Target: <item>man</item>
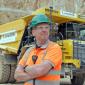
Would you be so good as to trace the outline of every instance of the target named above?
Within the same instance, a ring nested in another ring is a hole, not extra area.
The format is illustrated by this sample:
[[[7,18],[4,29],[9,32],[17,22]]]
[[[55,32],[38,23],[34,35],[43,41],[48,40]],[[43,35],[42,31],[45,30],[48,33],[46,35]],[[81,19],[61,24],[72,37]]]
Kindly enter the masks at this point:
[[[50,21],[48,17],[47,16],[43,14],[39,14],[39,15],[34,16],[30,24],[30,28],[32,32],[32,34],[35,38],[36,40],[36,47],[35,47],[29,52],[28,53],[29,49],[27,50],[22,58],[19,63],[16,69],[15,74],[15,79],[19,82],[24,81],[22,82],[26,82],[25,85],[59,85],[60,83],[60,74],[62,59],[62,54],[61,49],[59,45],[55,43],[50,41],[49,38],[50,25]],[[27,57],[29,58],[26,58]]]

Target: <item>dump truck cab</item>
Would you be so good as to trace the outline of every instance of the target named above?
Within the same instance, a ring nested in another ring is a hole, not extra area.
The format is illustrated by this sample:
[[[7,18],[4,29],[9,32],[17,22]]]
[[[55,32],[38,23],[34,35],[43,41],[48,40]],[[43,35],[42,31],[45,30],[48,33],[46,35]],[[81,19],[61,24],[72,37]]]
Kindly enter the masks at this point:
[[[28,46],[27,50],[31,44],[32,45],[34,43],[34,39],[30,32],[29,28],[29,24],[33,16],[40,13],[46,14],[51,20],[52,24],[51,23],[50,36],[50,40],[51,40],[57,43],[61,46],[63,54],[62,70],[61,73],[61,84],[62,82],[67,83],[65,84],[69,83],[73,85],[83,85],[84,81],[84,77],[83,75],[85,74],[84,69],[85,71],[85,57],[84,59],[85,52],[84,54],[85,48],[85,38],[84,40],[85,32],[85,20],[83,19],[77,18],[79,17],[75,14],[68,12],[67,12],[60,10],[55,10],[47,8],[42,8],[44,9],[39,9],[32,13],[34,14],[27,16],[26,16],[19,19],[15,21],[7,23],[6,24],[0,25],[0,58],[1,66],[0,71],[1,69],[0,78],[0,83],[15,82],[14,77],[13,78],[14,73],[17,63],[17,59],[20,54],[22,50],[21,49],[27,45],[29,45]],[[69,80],[64,82],[64,79],[68,79]],[[5,69],[6,68],[8,69]]]

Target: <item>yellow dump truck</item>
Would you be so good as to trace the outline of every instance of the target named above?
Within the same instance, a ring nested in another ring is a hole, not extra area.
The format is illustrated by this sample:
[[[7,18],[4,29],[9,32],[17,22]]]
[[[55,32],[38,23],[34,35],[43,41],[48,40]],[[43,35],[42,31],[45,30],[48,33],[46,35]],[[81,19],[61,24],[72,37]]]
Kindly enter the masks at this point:
[[[68,80],[69,82],[66,80],[66,84],[67,82],[68,84],[70,81],[71,85],[83,85],[84,81],[85,67],[85,20],[83,19],[77,18],[79,17],[75,14],[68,12],[60,10],[56,10],[45,8],[41,9],[36,10],[32,15],[31,15],[23,17],[15,21],[0,25],[0,83],[4,83],[15,82],[14,77],[14,73],[17,63],[17,56],[19,56],[21,52],[21,48],[26,45],[28,44],[29,45],[33,43],[34,42],[33,38],[30,33],[29,27],[29,23],[33,16],[35,16],[37,14],[41,13],[45,14],[50,18],[52,22],[51,26],[52,28],[50,32],[50,39],[54,41],[60,45],[62,49],[63,55],[63,59],[61,75],[61,83],[64,82],[64,79],[69,79]]]

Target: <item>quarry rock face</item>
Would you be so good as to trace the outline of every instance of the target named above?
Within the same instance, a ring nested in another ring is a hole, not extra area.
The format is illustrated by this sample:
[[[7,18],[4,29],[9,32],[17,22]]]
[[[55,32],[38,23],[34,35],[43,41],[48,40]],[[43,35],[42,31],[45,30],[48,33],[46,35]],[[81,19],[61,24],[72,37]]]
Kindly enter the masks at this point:
[[[62,10],[74,13],[76,13],[80,16],[79,17],[83,18],[81,17],[85,18],[85,0],[42,0],[44,1],[40,0],[0,0],[0,24],[6,23],[17,19],[23,16],[31,14],[32,12],[39,8],[46,7],[50,8],[48,7],[52,6],[53,8],[53,9],[57,10],[60,9],[58,10],[62,9]]]

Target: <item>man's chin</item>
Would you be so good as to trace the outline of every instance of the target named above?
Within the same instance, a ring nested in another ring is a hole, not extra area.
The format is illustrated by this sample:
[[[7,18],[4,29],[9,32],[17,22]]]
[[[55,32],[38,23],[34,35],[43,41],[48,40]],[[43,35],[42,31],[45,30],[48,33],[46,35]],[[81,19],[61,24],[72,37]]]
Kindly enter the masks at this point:
[[[42,39],[42,42],[45,42],[49,39],[44,39],[46,38]]]

